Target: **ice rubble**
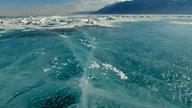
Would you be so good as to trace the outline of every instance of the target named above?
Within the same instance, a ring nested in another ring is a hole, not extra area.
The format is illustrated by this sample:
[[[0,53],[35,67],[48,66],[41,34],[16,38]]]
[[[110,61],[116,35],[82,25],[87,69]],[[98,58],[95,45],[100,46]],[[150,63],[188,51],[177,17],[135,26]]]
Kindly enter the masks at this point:
[[[68,16],[70,15],[66,16],[42,16],[32,17],[34,16],[28,17],[9,18],[0,18],[0,29],[8,30],[15,29],[21,29],[25,30],[32,29],[45,29],[64,28],[71,28],[77,26],[91,25],[108,26],[112,26],[115,24],[113,23],[129,21],[133,22],[138,21],[156,21],[161,20],[166,18],[167,19],[187,18],[191,18],[192,16],[188,15],[146,15],[74,15]]]

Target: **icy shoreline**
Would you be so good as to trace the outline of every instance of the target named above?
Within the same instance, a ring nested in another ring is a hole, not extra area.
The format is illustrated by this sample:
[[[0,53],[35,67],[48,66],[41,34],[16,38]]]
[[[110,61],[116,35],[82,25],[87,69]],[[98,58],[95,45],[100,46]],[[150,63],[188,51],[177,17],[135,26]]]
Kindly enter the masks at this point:
[[[70,16],[43,16],[33,17],[15,18],[0,18],[0,29],[5,30],[19,29],[23,30],[40,29],[46,29],[65,28],[72,28],[78,26],[91,26],[96,25],[101,26],[105,26],[109,27],[114,26],[115,23],[122,22],[127,22],[146,21],[159,21],[165,19],[175,19],[192,18],[192,15],[72,15]]]

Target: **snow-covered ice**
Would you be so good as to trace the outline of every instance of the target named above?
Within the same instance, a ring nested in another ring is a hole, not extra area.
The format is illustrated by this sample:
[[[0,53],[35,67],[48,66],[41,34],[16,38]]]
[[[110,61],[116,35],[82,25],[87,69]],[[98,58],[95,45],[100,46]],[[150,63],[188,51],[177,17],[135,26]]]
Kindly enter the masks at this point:
[[[78,26],[82,26],[86,25],[91,26],[89,25],[108,26],[114,26],[115,23],[122,22],[128,22],[147,21],[159,21],[163,19],[174,19],[187,18],[191,18],[192,16],[190,15],[148,15],[72,15],[70,16],[39,16],[35,17],[29,16],[31,17],[17,18],[0,18],[0,29],[10,30],[13,29],[21,29],[25,30],[32,29],[45,29],[64,28],[72,28]]]

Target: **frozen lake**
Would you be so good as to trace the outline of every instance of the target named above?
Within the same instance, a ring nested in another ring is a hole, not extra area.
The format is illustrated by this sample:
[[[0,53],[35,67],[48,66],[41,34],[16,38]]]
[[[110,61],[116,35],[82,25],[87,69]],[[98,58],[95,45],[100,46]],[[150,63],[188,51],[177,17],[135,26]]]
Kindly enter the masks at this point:
[[[98,20],[93,17],[88,20],[79,20],[81,26],[68,27],[64,27],[57,23],[56,26],[50,28],[43,28],[42,24],[46,24],[53,19],[50,19],[46,22],[35,25],[31,22],[31,24],[23,24],[24,19],[20,18],[19,24],[15,24],[16,19],[1,19],[2,21],[0,32],[0,108],[62,108],[66,107],[71,108],[178,108],[190,108],[192,105],[192,20],[191,16],[178,17],[174,16],[170,17],[168,16],[154,17],[139,17],[127,16],[126,18],[117,16],[113,17],[109,17],[101,17],[109,19]],[[101,25],[101,20],[106,24],[106,22],[115,23],[112,27]],[[58,21],[64,23],[72,20],[68,20]],[[36,23],[43,18],[36,18]]]

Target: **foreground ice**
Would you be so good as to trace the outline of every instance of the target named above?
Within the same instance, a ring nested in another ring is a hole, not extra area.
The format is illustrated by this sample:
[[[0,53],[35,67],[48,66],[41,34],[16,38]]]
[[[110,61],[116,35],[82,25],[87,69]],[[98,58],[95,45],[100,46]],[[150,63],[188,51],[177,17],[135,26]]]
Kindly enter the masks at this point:
[[[37,17],[15,18],[1,18],[0,41],[0,108],[66,108],[156,108],[190,108],[192,105],[192,87],[191,89],[192,82],[191,71],[192,61],[192,53],[191,42],[192,26],[186,25],[186,22],[191,22],[192,17],[187,15],[183,16],[175,15],[118,15],[87,15],[83,16],[57,16]],[[101,27],[104,26],[111,26],[116,25],[116,22],[119,26],[112,27]],[[76,27],[74,26],[86,26],[84,27]],[[118,23],[128,21],[120,24]]]

